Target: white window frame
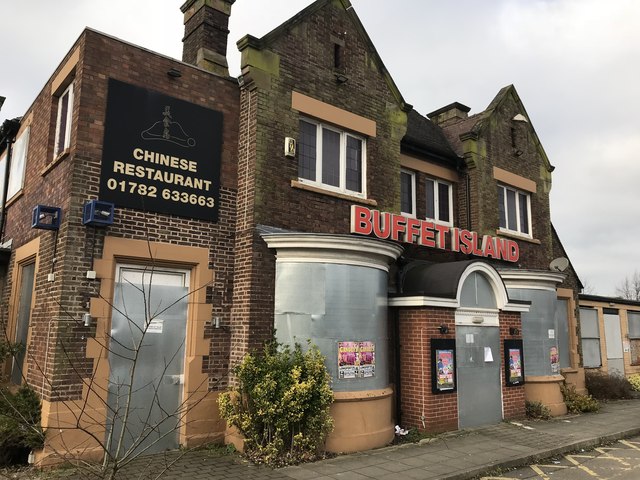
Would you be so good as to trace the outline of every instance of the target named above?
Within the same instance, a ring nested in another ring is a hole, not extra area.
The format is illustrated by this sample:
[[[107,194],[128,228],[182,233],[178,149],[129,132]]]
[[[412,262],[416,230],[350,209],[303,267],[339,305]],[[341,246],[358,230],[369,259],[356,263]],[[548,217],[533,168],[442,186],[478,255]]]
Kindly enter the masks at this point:
[[[361,198],[366,198],[366,138],[341,129],[337,127],[303,117],[300,121],[316,126],[316,153],[315,180],[299,177],[299,183],[315,186],[320,188],[326,190]],[[331,185],[322,182],[322,140],[323,142],[322,133],[323,129],[327,129],[340,135],[340,178],[338,187]],[[350,137],[355,138],[361,142],[361,180],[362,192],[353,191],[346,188],[346,164],[347,138]]]
[[[417,214],[416,205],[416,173],[413,171],[405,169],[401,169],[401,177],[403,173],[404,174],[409,175],[411,179],[411,200],[412,204],[411,208],[412,210],[411,212],[401,211],[402,214],[408,217],[416,218]],[[401,183],[401,191],[402,189],[402,181]],[[401,200],[402,198],[402,190],[401,192]],[[402,207],[402,201],[401,203],[401,209]]]
[[[73,82],[59,95],[57,102],[56,127],[55,132],[54,155],[54,159],[56,158],[68,149],[70,145],[74,96]],[[62,117],[62,102],[68,92],[68,102],[66,115],[64,119]],[[62,144],[60,141],[59,135],[61,127],[64,124],[66,128],[64,138]]]
[[[594,363],[591,363],[592,358],[588,358],[583,354],[584,368],[602,368],[602,354],[601,347],[602,349],[601,338],[602,334],[600,330],[600,318],[597,310],[589,307],[580,307],[581,316],[580,319],[580,336],[581,344],[583,344],[585,340],[589,341],[596,342],[598,347],[596,351],[598,352],[598,364]],[[597,336],[589,336],[585,335],[586,328],[583,328],[583,322],[585,322],[585,317],[582,316],[583,312],[585,313],[588,311],[591,313],[595,313],[595,325],[597,332]],[[584,346],[583,351],[584,353]]]
[[[7,195],[7,200],[10,200],[21,191],[24,185],[24,181],[28,152],[30,133],[30,127],[26,127],[20,134],[15,141],[12,147],[11,163],[9,175]],[[4,188],[4,171],[2,174],[2,188]]]
[[[499,225],[499,231],[529,238],[533,238],[532,227],[531,193],[503,184],[498,184],[498,188],[503,191],[503,204],[505,215],[505,224],[508,224],[509,212],[508,208],[507,191],[511,191],[515,193],[516,223],[516,229],[510,229],[506,226]],[[527,211],[527,223],[528,233],[524,232],[521,217],[520,196],[526,197]]]
[[[434,186],[434,196],[433,200],[434,208],[434,219],[425,214],[425,218],[432,220],[436,223],[449,226],[453,226],[453,184],[449,182],[437,178],[429,177],[425,181],[425,210],[426,208],[428,199],[428,195],[426,185],[427,182],[433,182]],[[448,186],[449,221],[444,221],[439,218],[439,186],[440,184]]]

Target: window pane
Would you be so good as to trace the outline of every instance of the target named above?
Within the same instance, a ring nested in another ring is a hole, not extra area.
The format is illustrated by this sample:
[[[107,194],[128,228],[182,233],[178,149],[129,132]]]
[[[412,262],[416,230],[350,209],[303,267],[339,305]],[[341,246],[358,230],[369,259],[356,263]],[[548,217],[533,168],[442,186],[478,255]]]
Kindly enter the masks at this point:
[[[340,134],[330,130],[322,128],[322,183],[333,186],[338,187],[340,186]]]
[[[640,339],[630,339],[630,361],[631,365],[640,365]]]
[[[590,308],[580,308],[580,316],[581,338],[599,338],[599,332],[598,323],[597,310]]]
[[[427,179],[426,182],[426,217],[431,219],[435,219],[435,181]]]
[[[316,125],[304,121],[300,121],[298,168],[298,174],[300,178],[316,181],[316,135],[317,129]]]
[[[600,343],[599,339],[582,339],[582,343],[583,359],[584,367],[601,367],[600,347]]]
[[[627,312],[628,320],[628,330],[630,338],[640,338],[640,312]]]
[[[68,89],[60,98],[58,104],[58,116],[55,155],[60,154],[67,147],[66,142],[68,125],[67,124],[67,118],[69,106],[70,92]]]
[[[9,199],[13,197],[23,187],[23,183],[30,132],[30,127],[27,127],[23,133],[18,138],[15,142],[12,150],[12,154],[9,177],[9,181],[7,197]]]
[[[506,188],[507,206],[507,229],[517,231],[516,201],[515,191],[507,189]]]
[[[346,189],[356,192],[362,192],[362,141],[356,138],[347,135],[346,169]]]
[[[0,202],[4,201],[3,200],[4,192],[4,187],[6,179],[5,180],[5,175],[7,156],[7,152],[5,149],[5,152],[1,155],[0,156]]]
[[[520,211],[519,209],[520,215],[520,232],[528,234],[529,232],[529,215],[528,208],[527,195],[519,193],[518,198],[519,196]]]
[[[438,183],[438,220],[445,222],[450,222],[449,205],[449,192],[450,186],[442,183]]]
[[[406,172],[401,172],[401,212],[414,215],[413,208],[413,195],[412,175]]]
[[[504,193],[505,189],[501,186],[498,186],[498,199],[499,221],[499,225],[502,229],[507,227],[506,220],[505,204]]]

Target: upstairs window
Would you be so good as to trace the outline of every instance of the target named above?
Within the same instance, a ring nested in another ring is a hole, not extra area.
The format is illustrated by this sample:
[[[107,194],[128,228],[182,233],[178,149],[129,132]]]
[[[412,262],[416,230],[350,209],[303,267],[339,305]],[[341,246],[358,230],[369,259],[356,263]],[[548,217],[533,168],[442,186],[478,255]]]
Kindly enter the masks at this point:
[[[530,193],[520,191],[504,185],[498,185],[498,204],[500,225],[500,230],[526,236],[531,237]]]
[[[451,225],[453,216],[452,209],[452,185],[441,180],[431,179],[427,178],[425,183],[426,191],[426,218],[431,219],[439,223]]]
[[[17,138],[12,148],[12,152],[7,195],[7,199],[9,200],[22,190],[24,184],[24,180],[27,158],[30,133],[30,127],[27,127]]]
[[[62,153],[69,148],[73,105],[73,84],[70,84],[58,98],[57,107],[57,113],[54,150],[54,159]]]
[[[12,146],[11,153],[11,160],[8,183],[7,200],[11,200],[16,194],[20,192],[23,188],[28,148],[30,132],[30,127],[27,127],[16,139]],[[0,157],[0,202],[4,193],[4,189],[6,181],[5,176],[7,157],[7,151],[6,149]]]
[[[364,187],[366,144],[365,139],[330,126],[301,119],[300,124],[299,153],[299,163],[298,167],[300,182],[319,186],[323,188],[341,193],[363,197],[365,196],[365,185]]]
[[[401,213],[411,217],[416,217],[416,173],[406,170],[401,170]]]

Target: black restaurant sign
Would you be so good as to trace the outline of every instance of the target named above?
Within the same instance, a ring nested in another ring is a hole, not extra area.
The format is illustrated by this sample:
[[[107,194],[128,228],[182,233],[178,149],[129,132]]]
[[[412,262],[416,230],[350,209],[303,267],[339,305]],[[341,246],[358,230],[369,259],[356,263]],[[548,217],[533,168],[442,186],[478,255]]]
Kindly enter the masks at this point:
[[[220,163],[222,136],[222,113],[153,91],[109,78],[109,84],[100,185],[100,200],[113,202],[116,206],[212,221],[218,221]]]

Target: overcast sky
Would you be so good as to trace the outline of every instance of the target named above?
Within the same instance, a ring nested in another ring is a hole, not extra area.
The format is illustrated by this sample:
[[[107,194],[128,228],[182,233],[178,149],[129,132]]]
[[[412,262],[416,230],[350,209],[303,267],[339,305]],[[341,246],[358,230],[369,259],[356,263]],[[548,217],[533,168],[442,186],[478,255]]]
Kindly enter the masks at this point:
[[[581,279],[597,294],[612,295],[622,279],[640,268],[640,0],[394,0],[352,0],[354,7],[406,101],[425,114],[456,100],[470,107],[472,114],[484,110],[503,85],[514,84],[555,170],[553,176],[551,208],[552,220]],[[0,44],[4,46],[0,66],[0,95],[7,98],[0,114],[0,120],[22,115],[81,32],[85,25],[168,56],[181,58],[182,17],[179,0],[0,0]],[[239,73],[239,57],[235,42],[247,33],[260,37],[312,2],[307,0],[236,0],[230,22],[229,60],[232,74]]]

